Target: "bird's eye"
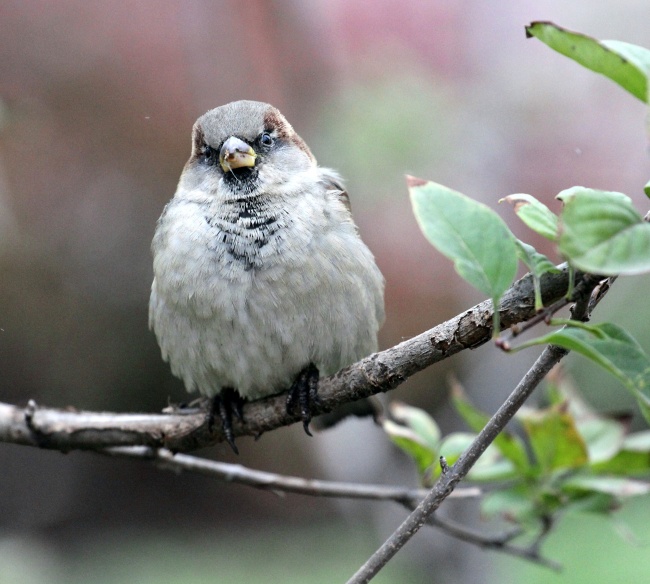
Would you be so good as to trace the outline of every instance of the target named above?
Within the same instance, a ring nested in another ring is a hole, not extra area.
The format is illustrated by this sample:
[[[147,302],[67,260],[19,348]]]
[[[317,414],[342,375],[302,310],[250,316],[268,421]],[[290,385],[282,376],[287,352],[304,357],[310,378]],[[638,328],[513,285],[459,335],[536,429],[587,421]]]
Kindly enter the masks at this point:
[[[203,144],[201,151],[201,156],[204,162],[208,164],[215,164],[218,159],[217,155],[216,150],[207,144]]]
[[[274,139],[269,132],[265,132],[260,135],[259,140],[260,144],[263,146],[268,147],[272,146],[274,142]]]

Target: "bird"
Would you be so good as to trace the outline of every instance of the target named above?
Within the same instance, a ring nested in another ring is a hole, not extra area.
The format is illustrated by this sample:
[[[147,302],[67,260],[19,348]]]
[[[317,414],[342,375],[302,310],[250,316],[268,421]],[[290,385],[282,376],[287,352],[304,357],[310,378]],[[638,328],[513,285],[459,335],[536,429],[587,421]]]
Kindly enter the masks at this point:
[[[227,443],[237,452],[232,429],[233,414],[242,419],[243,403],[288,391],[287,410],[292,413],[298,405],[305,432],[310,435],[311,408],[318,402],[318,379],[332,374],[377,350],[377,334],[384,320],[384,278],[352,218],[349,197],[337,172],[319,166],[310,149],[277,108],[266,103],[241,99],[216,108],[199,117],[193,127],[191,155],[183,169],[174,197],[167,203],[157,223],[151,246],[154,272],[149,305],[149,325],[173,374],[183,380],[187,392],[197,391],[210,400],[210,424],[219,416]]]

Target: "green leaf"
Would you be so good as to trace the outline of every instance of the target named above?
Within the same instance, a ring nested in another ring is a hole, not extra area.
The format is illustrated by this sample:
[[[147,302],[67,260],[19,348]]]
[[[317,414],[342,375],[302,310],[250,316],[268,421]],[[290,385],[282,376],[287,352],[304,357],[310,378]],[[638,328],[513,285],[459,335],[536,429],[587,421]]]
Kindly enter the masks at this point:
[[[583,476],[582,475],[572,477],[565,481],[562,486],[562,490],[569,491],[597,492],[621,498],[643,495],[650,493],[650,484],[636,480],[617,477],[611,477]]]
[[[534,491],[527,484],[519,484],[509,488],[497,490],[486,494],[481,504],[481,510],[483,515],[489,518],[499,517],[509,521],[521,523],[531,523],[536,524],[539,517],[539,513]]]
[[[467,475],[467,479],[474,482],[489,483],[508,481],[518,478],[519,474],[512,462],[500,456],[496,459],[484,458],[490,450],[489,447],[476,464],[472,468]],[[498,454],[495,448],[494,453]]]
[[[390,420],[384,420],[382,424],[384,430],[388,435],[393,443],[413,459],[424,484],[427,485],[427,478],[433,466],[438,463],[438,457],[437,452],[432,450],[412,429],[399,425]]]
[[[439,427],[435,421],[425,410],[411,406],[399,401],[392,401],[389,406],[389,410],[391,418],[403,425],[411,429],[420,439],[425,444],[433,451],[437,451],[441,437],[441,433]]]
[[[519,258],[529,269],[533,276],[533,281],[535,297],[535,309],[538,311],[543,308],[543,304],[541,292],[540,278],[546,273],[559,273],[560,271],[546,256],[536,251],[534,247],[520,240],[516,240],[517,248],[517,254]]]
[[[566,402],[571,413],[578,421],[585,418],[592,418],[597,416],[597,412],[591,405],[586,402],[581,393],[580,394],[572,381],[564,372],[561,367],[553,369],[546,378],[547,386],[546,388],[552,404],[562,404]]]
[[[561,215],[559,246],[560,253],[575,267],[583,271],[605,275],[633,275],[650,271],[650,224],[643,221],[628,197],[620,193],[594,190],[583,187],[574,187],[560,193],[557,198],[563,201],[565,205]]]
[[[647,475],[650,471],[650,430],[628,435],[624,440],[619,452],[611,459],[592,465],[593,472],[624,475],[628,476],[633,475]]]
[[[606,76],[618,84],[643,102],[648,102],[648,75],[650,71],[650,51],[642,47],[618,41],[599,41],[591,37],[562,28],[550,22],[534,22],[526,28],[527,36],[537,38],[558,52],[574,60],[586,68]]]
[[[440,444],[439,453],[440,456],[444,457],[448,465],[451,466],[455,463],[460,456],[470,445],[476,436],[472,434],[464,432],[453,432],[442,439]],[[437,478],[441,473],[441,469],[440,466],[434,468],[434,478]]]
[[[553,406],[547,409],[538,411],[527,408],[522,408],[517,415],[525,430],[538,463],[546,474],[558,469],[576,468],[584,465],[588,462],[587,447],[577,429],[573,418],[564,407]]]
[[[625,429],[622,424],[614,420],[610,420],[598,417],[591,418],[593,419],[576,420],[576,425],[579,432],[586,444],[588,452],[589,461],[592,465],[609,460],[616,456],[622,447],[625,435]]]
[[[505,459],[493,443],[487,448],[467,475],[468,480],[474,481],[489,482],[509,480],[515,478],[517,474],[514,466],[511,461]],[[444,456],[450,466],[454,464],[460,456],[471,444],[476,437],[475,434],[463,432],[453,432],[443,439],[440,446],[440,455]],[[435,469],[436,477],[440,474],[439,467]]]
[[[494,446],[498,449],[502,456],[513,463],[517,470],[521,473],[526,472],[530,466],[525,446],[519,437],[504,430],[498,434],[494,441]],[[455,409],[472,430],[480,432],[490,419],[488,415],[482,412],[478,409],[469,401],[464,393],[457,386],[452,393],[453,402]]]
[[[440,450],[440,455],[445,457],[450,466],[455,463],[459,457],[471,444],[476,437],[476,435],[468,432],[452,432],[441,441]]]
[[[558,217],[545,205],[532,196],[527,194],[513,194],[502,198],[499,202],[505,201],[513,205],[515,212],[522,221],[531,229],[542,236],[552,241],[556,241],[558,233]]]
[[[615,496],[594,491],[574,490],[569,489],[564,495],[565,497],[569,496],[569,500],[563,505],[563,511],[570,513],[592,513],[596,514],[607,515],[620,508],[620,502]]]
[[[438,452],[441,434],[438,426],[434,419],[425,411],[396,401],[388,405],[391,419],[387,419],[382,422],[383,429],[397,446],[414,460],[423,485],[430,486],[432,477],[437,476],[440,471]]]
[[[522,344],[518,349],[539,344],[554,344],[575,351],[597,363],[621,381],[635,396],[646,420],[650,421],[650,360],[636,340],[620,327],[610,323],[604,323],[597,325],[587,325],[571,321],[571,325],[549,334]]]
[[[597,463],[591,466],[592,471],[597,473],[629,476],[640,475],[647,476],[650,471],[650,453],[633,451],[622,449],[612,459]]]
[[[650,453],[650,430],[644,430],[646,431],[637,432],[626,437],[623,443],[623,448],[630,451]]]
[[[646,196],[650,198],[650,182],[648,182],[644,187],[644,192],[646,195]]]
[[[619,421],[601,416],[587,403],[569,379],[562,374],[561,370],[556,370],[550,377],[547,387],[551,395],[552,403],[559,407],[565,407],[569,413],[574,419],[576,427],[586,444],[589,456],[589,461],[592,466],[611,459],[616,456],[623,446],[627,430],[626,425]]]
[[[417,221],[426,238],[444,255],[453,261],[458,274],[473,286],[492,299],[495,307],[504,291],[510,286],[516,274],[517,264],[515,238],[500,217],[486,206],[440,184],[407,176],[410,195]],[[498,334],[498,311],[494,310],[495,326],[494,335]]]
[[[517,250],[517,254],[520,260],[527,266],[534,276],[538,278],[547,273],[560,273],[561,270],[556,267],[545,255],[538,252],[533,246],[519,240],[516,240]]]

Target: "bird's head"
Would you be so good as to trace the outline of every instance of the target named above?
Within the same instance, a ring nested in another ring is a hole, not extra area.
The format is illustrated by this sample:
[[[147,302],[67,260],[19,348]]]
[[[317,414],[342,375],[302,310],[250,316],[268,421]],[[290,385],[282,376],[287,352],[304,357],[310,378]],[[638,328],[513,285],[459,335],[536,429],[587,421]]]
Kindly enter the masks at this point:
[[[198,187],[210,192],[223,189],[232,196],[244,196],[272,190],[277,185],[290,183],[294,177],[316,165],[316,161],[308,147],[280,112],[269,104],[252,101],[236,101],[209,111],[198,119],[194,125],[192,137],[192,154],[185,168],[185,179],[192,182],[187,187]]]

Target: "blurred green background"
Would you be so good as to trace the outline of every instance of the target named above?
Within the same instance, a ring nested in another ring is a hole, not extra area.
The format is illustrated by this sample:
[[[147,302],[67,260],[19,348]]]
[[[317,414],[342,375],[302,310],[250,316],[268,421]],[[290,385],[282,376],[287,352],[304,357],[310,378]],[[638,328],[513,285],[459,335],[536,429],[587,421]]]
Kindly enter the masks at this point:
[[[235,99],[260,99],[280,108],[323,165],[338,169],[347,180],[355,217],[386,278],[387,321],[379,342],[387,348],[452,316],[482,299],[465,285],[418,231],[410,209],[404,179],[406,173],[438,181],[496,207],[499,197],[527,191],[557,210],[556,193],[576,184],[628,193],[644,213],[648,204],[641,191],[650,171],[645,107],[614,85],[524,37],[524,25],[541,18],[601,38],[614,38],[650,47],[650,5],[644,0],[622,0],[616,3],[538,1],[294,0],[127,0],[119,3],[82,0],[1,0],[0,11],[0,401],[119,411],[159,411],[169,401],[186,399],[181,383],[172,377],[147,326],[147,302],[152,273],[149,246],[157,217],[171,196],[190,149],[190,126],[204,111]],[[345,582],[405,516],[394,505],[283,497],[187,475],[176,476],[137,463],[0,445],[0,584],[79,582]],[[567,515],[544,549],[566,565],[563,576],[484,552],[427,529],[420,533],[377,578],[376,582],[638,582],[650,568],[648,501],[635,501],[619,513],[617,525],[627,525],[638,541],[632,545],[600,518]],[[413,469],[370,422],[351,421],[309,440],[298,427],[267,434],[259,442],[241,439],[239,463],[266,470],[326,479],[401,484],[415,482]],[[423,372],[389,395],[431,410],[447,432],[459,423],[445,404],[448,372],[454,371],[479,407],[492,412],[536,356],[534,352],[508,357],[486,346]],[[650,347],[646,278],[620,280],[596,316],[626,325],[645,347]],[[585,394],[604,410],[627,411],[635,406],[614,380],[572,355],[566,365]],[[460,521],[477,522],[476,503],[447,503],[442,511]],[[497,209],[518,234],[549,254],[546,243],[526,232],[509,208]],[[200,455],[235,461],[227,447],[218,446]]]

